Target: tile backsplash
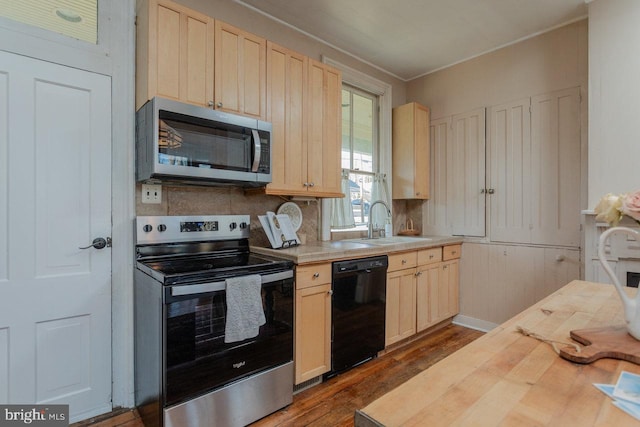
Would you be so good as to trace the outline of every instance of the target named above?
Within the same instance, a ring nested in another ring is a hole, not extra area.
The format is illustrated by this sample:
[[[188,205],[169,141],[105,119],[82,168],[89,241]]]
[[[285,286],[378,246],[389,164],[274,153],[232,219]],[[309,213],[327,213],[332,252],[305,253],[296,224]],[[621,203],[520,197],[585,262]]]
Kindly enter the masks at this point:
[[[249,214],[251,218],[251,231],[250,244],[257,246],[269,246],[268,240],[257,217],[268,211],[276,212],[279,206],[287,201],[281,197],[246,193],[242,188],[234,187],[217,187],[177,186],[163,185],[162,192],[162,202],[158,204],[142,204],[141,199],[141,184],[136,185],[136,215],[214,215],[237,214]],[[303,202],[297,203],[302,212],[303,222],[297,234],[309,244],[318,241],[318,202],[313,201],[309,203]]]
[[[289,200],[278,196],[270,196],[262,194],[246,193],[243,188],[228,186],[211,187],[193,186],[182,186],[162,185],[162,200],[160,204],[142,204],[141,199],[141,184],[136,184],[136,215],[206,215],[249,214],[251,218],[251,230],[250,244],[256,246],[269,246],[268,240],[258,219],[258,215],[262,215],[268,211],[276,212],[279,206]],[[297,202],[302,212],[303,222],[298,234],[302,240],[309,244],[313,244],[319,240],[319,201]],[[421,230],[421,201],[393,200],[393,207],[394,216],[393,225],[394,234],[403,229],[408,218],[412,218],[415,228]],[[360,237],[366,235],[366,231],[332,233],[332,240]]]

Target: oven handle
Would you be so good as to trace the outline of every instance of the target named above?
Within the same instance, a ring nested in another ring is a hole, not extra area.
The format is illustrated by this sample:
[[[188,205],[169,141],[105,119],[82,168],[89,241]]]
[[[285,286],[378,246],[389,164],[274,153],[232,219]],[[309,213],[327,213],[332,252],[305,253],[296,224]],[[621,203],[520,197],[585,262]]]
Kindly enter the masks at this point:
[[[226,281],[219,281],[217,282],[171,287],[171,296],[181,296],[223,291],[226,289]],[[293,277],[293,270],[288,270],[286,271],[264,275],[261,276],[262,281],[262,285],[282,280],[288,279]]]

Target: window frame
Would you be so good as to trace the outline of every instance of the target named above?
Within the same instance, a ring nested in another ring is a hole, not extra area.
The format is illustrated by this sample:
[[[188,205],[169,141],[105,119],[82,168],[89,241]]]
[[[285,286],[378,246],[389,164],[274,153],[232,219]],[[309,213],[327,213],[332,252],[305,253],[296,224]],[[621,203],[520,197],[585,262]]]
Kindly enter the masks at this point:
[[[342,90],[347,90],[350,94],[350,122],[351,126],[350,131],[350,163],[349,168],[344,167],[341,160],[342,171],[346,171],[350,174],[355,174],[369,177],[373,180],[379,171],[380,157],[379,120],[380,122],[379,111],[379,96],[351,85],[343,81]],[[372,101],[372,149],[371,153],[372,157],[372,171],[368,171],[354,168],[354,117],[353,100],[354,94]],[[360,217],[355,216],[356,225],[354,228],[346,229],[332,229],[331,232],[342,231],[352,231],[361,229],[367,224],[360,221],[365,215],[364,203],[360,208]],[[351,199],[351,193],[344,196]],[[344,144],[341,149],[344,153]]]
[[[384,82],[323,55],[322,62],[342,71],[342,82],[354,87],[378,96],[378,173],[386,174],[389,191],[392,187],[391,158],[391,144],[392,98],[392,88],[391,84]],[[320,239],[326,241],[331,240],[331,236],[330,199],[322,199],[320,217]],[[339,148],[342,149],[341,143]],[[352,231],[357,229],[349,229]]]

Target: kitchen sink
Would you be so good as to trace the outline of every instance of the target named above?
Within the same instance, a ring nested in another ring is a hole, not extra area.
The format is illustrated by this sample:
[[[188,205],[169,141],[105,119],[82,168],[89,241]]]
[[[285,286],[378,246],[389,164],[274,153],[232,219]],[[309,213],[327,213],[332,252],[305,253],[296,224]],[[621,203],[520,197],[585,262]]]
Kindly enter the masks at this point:
[[[370,241],[365,239],[359,239],[356,241],[352,240],[348,240],[332,241],[328,244],[331,248],[338,249],[359,249],[371,247]]]
[[[405,243],[423,242],[427,242],[432,240],[431,238],[421,237],[399,236],[390,236],[392,237],[376,238],[364,238],[356,239],[356,241],[371,245],[389,245]]]

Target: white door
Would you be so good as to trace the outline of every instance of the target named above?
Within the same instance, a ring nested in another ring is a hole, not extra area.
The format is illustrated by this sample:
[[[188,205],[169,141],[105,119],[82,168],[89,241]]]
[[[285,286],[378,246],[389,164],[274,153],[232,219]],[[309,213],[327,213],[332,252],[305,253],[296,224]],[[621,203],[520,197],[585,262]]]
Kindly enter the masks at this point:
[[[80,250],[99,237],[108,238],[111,230],[111,82],[109,77],[0,51],[0,403],[69,404],[71,422],[111,411],[111,248]]]

